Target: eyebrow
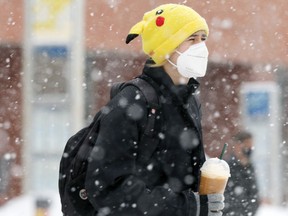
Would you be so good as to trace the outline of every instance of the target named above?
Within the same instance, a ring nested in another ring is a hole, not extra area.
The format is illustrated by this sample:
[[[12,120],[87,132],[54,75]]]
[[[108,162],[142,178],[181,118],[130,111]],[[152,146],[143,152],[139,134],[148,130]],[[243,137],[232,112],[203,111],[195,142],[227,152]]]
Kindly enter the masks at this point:
[[[204,34],[193,33],[195,34],[193,34],[187,38],[199,36],[203,37],[207,37],[207,35],[203,33]]]

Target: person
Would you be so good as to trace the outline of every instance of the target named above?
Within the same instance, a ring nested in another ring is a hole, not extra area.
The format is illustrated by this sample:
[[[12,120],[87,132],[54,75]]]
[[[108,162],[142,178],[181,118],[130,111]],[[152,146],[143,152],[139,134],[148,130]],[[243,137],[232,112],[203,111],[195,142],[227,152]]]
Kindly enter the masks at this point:
[[[160,126],[153,138],[158,141],[155,150],[147,162],[141,163],[137,158],[141,157],[143,147],[150,143],[142,143],[141,138],[144,132],[145,124],[149,114],[145,99],[134,86],[127,86],[111,99],[106,106],[102,109],[105,116],[101,119],[98,137],[90,156],[85,182],[88,197],[94,208],[98,210],[98,215],[136,216],[140,215],[155,216],[202,216],[206,215],[213,216],[222,215],[221,211],[224,206],[224,194],[210,194],[201,196],[197,193],[199,182],[199,171],[205,159],[202,137],[200,104],[196,98],[195,93],[199,85],[195,78],[204,76],[206,72],[208,53],[205,43],[209,32],[206,20],[190,7],[179,4],[164,4],[144,14],[143,19],[132,27],[127,37],[126,44],[130,43],[135,38],[141,34],[143,51],[148,55],[148,59],[139,78],[144,80],[154,88],[160,102],[160,111],[155,121],[160,122]]]
[[[241,131],[235,135],[234,138],[233,152],[231,157],[227,161],[230,166],[231,173],[231,177],[228,182],[225,193],[226,202],[225,203],[224,215],[231,216],[231,215],[244,216],[251,216],[255,215],[259,206],[259,198],[258,189],[257,185],[255,172],[253,164],[251,160],[251,156],[253,148],[253,138],[251,133],[246,131]]]

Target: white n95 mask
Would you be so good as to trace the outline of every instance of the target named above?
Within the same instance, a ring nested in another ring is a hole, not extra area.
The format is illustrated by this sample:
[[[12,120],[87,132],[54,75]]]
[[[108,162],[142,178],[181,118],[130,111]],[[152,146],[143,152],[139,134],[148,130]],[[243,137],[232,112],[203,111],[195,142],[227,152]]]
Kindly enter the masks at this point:
[[[207,48],[205,42],[201,42],[191,46],[184,52],[182,53],[176,50],[176,51],[179,55],[178,59],[177,60],[177,65],[173,64],[168,58],[168,60],[172,65],[176,67],[178,71],[183,77],[190,78],[195,77],[193,78],[201,77],[205,76],[207,68],[208,60],[208,55],[209,53]]]

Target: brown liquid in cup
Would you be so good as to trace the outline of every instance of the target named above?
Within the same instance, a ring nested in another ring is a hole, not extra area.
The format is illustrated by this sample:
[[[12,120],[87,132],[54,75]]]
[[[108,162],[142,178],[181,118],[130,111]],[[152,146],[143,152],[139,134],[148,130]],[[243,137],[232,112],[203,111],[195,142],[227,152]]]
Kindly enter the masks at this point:
[[[199,192],[201,195],[208,194],[213,194],[218,193],[223,194],[225,190],[228,179],[229,178],[213,177],[211,175],[211,177],[203,175],[201,175]]]

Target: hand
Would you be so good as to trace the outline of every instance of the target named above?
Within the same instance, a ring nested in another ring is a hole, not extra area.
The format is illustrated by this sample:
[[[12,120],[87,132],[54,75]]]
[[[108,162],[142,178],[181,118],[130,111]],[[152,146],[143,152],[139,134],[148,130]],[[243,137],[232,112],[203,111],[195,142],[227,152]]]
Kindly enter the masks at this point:
[[[190,208],[189,214],[187,215],[204,216],[222,216],[222,209],[223,211],[225,205],[224,202],[224,195],[222,194],[217,194],[199,195],[199,193],[190,190],[183,192],[186,196],[188,202],[193,202],[195,207]]]
[[[204,209],[208,209],[208,214],[205,215],[212,216],[222,216],[222,210],[223,210],[225,205],[224,202],[224,195],[222,194],[209,194],[207,195],[200,195],[200,207],[201,211],[200,212],[200,216],[204,215],[206,214],[202,214]]]

